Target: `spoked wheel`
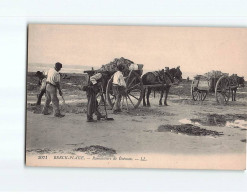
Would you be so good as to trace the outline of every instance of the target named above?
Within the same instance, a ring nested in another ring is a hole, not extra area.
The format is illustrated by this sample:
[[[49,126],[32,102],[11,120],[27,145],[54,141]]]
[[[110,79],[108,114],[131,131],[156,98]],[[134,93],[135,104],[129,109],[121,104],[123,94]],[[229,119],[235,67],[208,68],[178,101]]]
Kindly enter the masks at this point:
[[[131,108],[137,108],[140,104],[143,98],[143,94],[144,90],[142,80],[137,72],[133,71],[131,71],[129,75],[126,79],[127,91],[127,93],[125,97],[126,103],[126,108],[128,105],[129,104]],[[124,96],[121,98],[124,99]]]
[[[140,104],[142,100],[143,96],[144,88],[143,90],[143,85],[142,81],[140,77],[136,72],[132,71],[131,71],[126,79],[126,92],[122,97],[121,102],[121,106],[127,108],[127,110],[130,108],[137,108]],[[113,76],[108,82],[108,83],[106,91],[106,97],[109,105],[113,108],[115,100],[115,96],[113,94],[112,86]]]
[[[201,93],[200,96],[201,94],[200,99],[202,101],[204,101],[206,97],[208,92],[203,90],[202,92],[201,90]]]
[[[116,98],[114,94],[113,93],[112,85],[113,79],[113,75],[110,80],[108,82],[106,90],[106,99],[108,104],[112,109],[114,105],[115,104]]]
[[[217,103],[225,103],[225,104],[229,101],[230,95],[230,82],[228,77],[224,76],[223,76],[221,77],[220,77],[216,84],[215,91],[215,95]]]
[[[196,87],[191,87],[191,94],[194,101],[199,101],[200,99],[200,95],[201,97],[200,92]]]

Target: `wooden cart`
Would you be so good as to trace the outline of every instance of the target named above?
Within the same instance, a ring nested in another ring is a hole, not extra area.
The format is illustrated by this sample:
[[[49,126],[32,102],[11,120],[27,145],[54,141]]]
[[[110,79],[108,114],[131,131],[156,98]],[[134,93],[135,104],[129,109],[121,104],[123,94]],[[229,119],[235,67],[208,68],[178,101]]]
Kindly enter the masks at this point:
[[[125,74],[125,79],[127,87],[126,88],[126,95],[122,97],[121,104],[122,102],[122,107],[126,107],[127,109],[132,108],[137,108],[140,104],[142,100],[144,91],[144,89],[141,77],[143,70],[142,71],[143,66],[139,66],[138,70],[130,70],[127,76]],[[107,83],[107,85],[104,90],[103,88],[102,90],[102,94],[103,92],[104,96],[101,96],[103,95],[99,93],[97,97],[99,102],[102,102],[102,97],[106,99],[108,105],[112,108],[113,108],[116,99],[113,93],[112,87],[113,77],[115,71],[98,71],[90,70],[88,71],[84,71],[84,73],[87,73],[89,77],[93,75],[97,72],[98,73],[106,73],[111,76]]]
[[[219,77],[214,77],[207,80],[208,79],[203,78],[202,80],[203,76],[199,77],[201,76],[195,77],[196,78],[192,81],[191,90],[191,95],[193,100],[196,101],[204,101],[206,98],[208,93],[214,93],[217,103],[226,103],[228,102],[230,98],[231,88],[235,88],[236,86],[231,84],[234,82],[231,82],[230,77],[226,75],[223,75]]]
[[[143,70],[143,65],[139,66],[138,65],[138,70],[133,70],[129,71],[127,75],[124,75],[126,84],[126,94],[122,96],[121,105],[121,106],[126,108],[127,110],[131,109],[135,109],[139,106],[142,101],[144,93],[144,89],[150,87],[154,88],[157,87],[162,87],[166,86],[164,84],[144,85],[143,84],[141,76],[142,76]],[[89,77],[93,75],[97,72],[98,73],[106,73],[109,75],[111,75],[108,80],[107,85],[102,91],[101,94],[98,94],[98,102],[102,102],[102,98],[103,96],[104,97],[109,107],[113,108],[115,101],[116,97],[114,96],[112,87],[113,77],[115,71],[98,71],[90,70],[88,71],[84,71],[84,73],[87,73]]]

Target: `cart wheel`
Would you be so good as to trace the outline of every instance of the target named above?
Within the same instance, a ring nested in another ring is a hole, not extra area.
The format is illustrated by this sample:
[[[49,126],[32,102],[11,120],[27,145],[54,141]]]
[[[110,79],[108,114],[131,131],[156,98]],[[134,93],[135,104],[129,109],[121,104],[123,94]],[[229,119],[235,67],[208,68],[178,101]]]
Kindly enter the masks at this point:
[[[206,91],[201,91],[201,92],[200,96],[201,94],[200,99],[202,101],[204,101],[206,97],[208,92]]]
[[[134,71],[131,71],[127,77],[126,78],[126,91],[127,91],[126,95],[122,97],[121,104],[127,108],[127,109],[132,108],[137,108],[140,104],[142,100],[143,96],[143,92],[144,92],[142,80],[138,74]],[[112,86],[113,76],[108,82],[108,84],[106,90],[106,97],[109,105],[113,108],[115,100],[115,96],[113,94]]]
[[[224,76],[223,76],[221,77],[220,77],[216,84],[215,89],[215,95],[217,103],[225,103],[225,104],[229,101],[230,95],[230,82],[228,77]]]
[[[201,97],[200,91],[195,87],[191,87],[191,94],[194,101],[196,101],[200,100],[200,95]]]
[[[127,90],[126,99],[127,99],[126,103],[128,107],[128,103],[132,108],[137,108],[140,104],[143,98],[144,89],[143,85],[142,80],[138,73],[134,71],[131,71],[129,75],[126,80]]]
[[[108,82],[106,89],[106,98],[108,105],[112,108],[113,108],[116,98],[114,94],[113,95],[112,85],[113,79],[113,75]]]

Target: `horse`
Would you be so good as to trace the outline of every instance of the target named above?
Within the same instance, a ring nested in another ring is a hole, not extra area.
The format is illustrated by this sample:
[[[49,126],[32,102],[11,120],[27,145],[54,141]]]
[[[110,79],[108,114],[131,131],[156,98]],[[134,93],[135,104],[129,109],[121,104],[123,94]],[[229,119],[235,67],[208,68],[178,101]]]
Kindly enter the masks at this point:
[[[236,101],[236,92],[238,88],[238,87],[242,87],[246,86],[244,84],[245,82],[244,77],[240,77],[236,75],[232,75],[230,78],[231,84],[232,85],[235,87],[231,87],[232,101]]]
[[[159,105],[162,105],[162,99],[165,91],[166,93],[164,103],[165,106],[168,106],[167,101],[168,94],[171,86],[171,83],[180,82],[182,81],[182,73],[179,66],[176,68],[168,69],[167,68],[165,72],[163,68],[161,71],[148,72],[142,76],[142,79],[143,85],[150,85],[161,84],[164,86],[154,87],[147,87],[147,94],[146,92],[146,88],[144,89],[143,102],[143,106],[150,106],[149,98],[151,91],[152,90],[156,91],[160,91],[161,94],[159,102]],[[145,101],[145,96],[147,99],[147,104]]]

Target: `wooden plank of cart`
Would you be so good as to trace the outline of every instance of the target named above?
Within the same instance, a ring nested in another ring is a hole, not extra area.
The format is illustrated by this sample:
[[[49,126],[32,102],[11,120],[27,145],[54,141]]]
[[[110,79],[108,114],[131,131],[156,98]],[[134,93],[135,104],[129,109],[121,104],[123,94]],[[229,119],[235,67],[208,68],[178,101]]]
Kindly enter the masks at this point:
[[[196,76],[191,85],[191,95],[193,100],[196,101],[204,101],[206,98],[208,93],[214,93],[215,95],[216,102],[221,104],[225,104],[229,101],[230,97],[231,89],[236,87],[237,86],[232,84],[235,82],[231,82],[231,78],[226,74],[223,74],[219,76],[213,76],[209,79],[204,76],[200,75]]]

